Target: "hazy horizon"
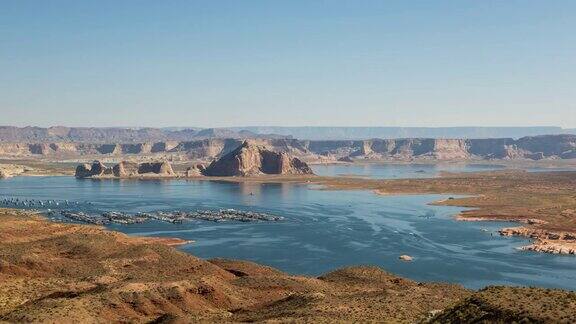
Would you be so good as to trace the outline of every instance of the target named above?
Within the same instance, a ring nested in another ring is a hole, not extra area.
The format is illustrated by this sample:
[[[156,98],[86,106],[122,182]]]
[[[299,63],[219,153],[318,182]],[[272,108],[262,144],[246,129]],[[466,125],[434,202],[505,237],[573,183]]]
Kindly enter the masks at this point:
[[[576,33],[576,2],[563,0],[549,1],[484,1],[468,2],[446,1],[298,1],[282,2],[254,1],[249,3],[233,1],[206,2],[202,1],[111,1],[83,2],[67,0],[52,0],[33,2],[8,0],[0,2],[0,67],[0,109],[2,124],[18,126],[137,127],[243,127],[247,125],[298,127],[460,127],[557,126],[576,129]]]
[[[339,125],[327,126],[321,126],[303,125],[299,126],[291,125],[242,125],[220,126],[212,127],[199,125],[185,126],[175,126],[171,125],[165,126],[152,126],[122,125],[112,126],[102,125],[102,126],[63,124],[41,126],[43,125],[24,125],[0,124],[0,127],[11,127],[24,128],[28,127],[49,128],[59,127],[74,128],[117,128],[140,129],[147,128],[170,129],[223,129],[276,128],[404,128],[408,129],[412,128],[435,129],[469,128],[511,128],[556,128],[566,130],[572,130],[576,128],[565,127],[554,125],[535,125],[537,126],[527,125],[509,126],[505,125],[487,126],[472,125],[452,126],[367,126],[352,125],[348,126]]]

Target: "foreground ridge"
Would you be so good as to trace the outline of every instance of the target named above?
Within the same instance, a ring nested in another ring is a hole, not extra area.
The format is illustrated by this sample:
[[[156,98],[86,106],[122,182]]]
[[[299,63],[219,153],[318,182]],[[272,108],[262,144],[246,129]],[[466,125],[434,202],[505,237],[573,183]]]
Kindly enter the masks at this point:
[[[173,320],[226,322],[275,320],[283,322],[296,321],[330,322],[367,321],[415,322],[432,320],[436,322],[456,322],[486,319],[497,321],[576,322],[576,293],[550,289],[491,287],[476,293],[454,284],[420,283],[395,276],[375,267],[353,267],[341,269],[316,278],[288,275],[272,268],[244,261],[218,259],[206,261],[184,253],[168,246],[180,243],[173,240],[133,237],[94,226],[54,223],[28,213],[3,209],[0,213],[0,248],[2,259],[0,266],[0,319],[7,321],[40,322],[77,321],[81,322],[114,321],[144,322]],[[537,305],[547,305],[549,310],[542,312]]]

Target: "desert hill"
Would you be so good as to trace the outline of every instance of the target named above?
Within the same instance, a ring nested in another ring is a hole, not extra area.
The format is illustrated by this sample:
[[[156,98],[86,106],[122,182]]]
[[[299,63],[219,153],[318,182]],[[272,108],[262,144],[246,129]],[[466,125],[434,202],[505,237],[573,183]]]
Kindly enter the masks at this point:
[[[203,260],[179,251],[167,245],[181,243],[176,240],[133,237],[92,226],[57,223],[14,210],[0,210],[0,223],[0,320],[11,322],[147,322],[196,321],[219,322],[261,321],[300,322],[328,322],[381,321],[415,323],[432,319],[444,323],[478,322],[483,320],[506,322],[527,320],[534,322],[576,322],[576,293],[552,289],[496,287],[474,292],[453,284],[421,283],[395,276],[375,267],[355,267],[340,269],[317,278],[289,275],[275,269],[245,261],[229,260]],[[540,305],[547,305],[543,311]]]

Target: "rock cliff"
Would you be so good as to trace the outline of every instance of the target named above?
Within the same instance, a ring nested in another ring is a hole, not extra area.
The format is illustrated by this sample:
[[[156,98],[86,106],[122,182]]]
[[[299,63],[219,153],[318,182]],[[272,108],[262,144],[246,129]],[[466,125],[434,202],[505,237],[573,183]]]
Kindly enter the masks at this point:
[[[105,174],[108,169],[104,164],[99,161],[94,161],[91,165],[89,164],[85,164],[79,165],[76,167],[75,176],[76,178],[80,178],[99,177]]]
[[[123,161],[110,168],[98,161],[94,161],[92,165],[88,164],[84,164],[77,166],[75,174],[76,178],[120,178],[143,177],[175,177],[176,175],[171,166],[168,162],[136,163],[135,162]]]
[[[207,168],[202,164],[196,164],[186,169],[186,176],[189,177],[193,177],[202,176],[204,171]]]
[[[245,141],[242,145],[219,159],[214,161],[204,170],[204,174],[210,176],[253,176],[265,174],[313,174],[311,168],[304,162],[283,152],[274,152],[262,146]]]
[[[9,178],[14,176],[18,176],[26,171],[26,167],[20,165],[8,164],[0,164],[0,179],[5,178]]]
[[[249,142],[275,152],[285,153],[305,161],[320,160],[335,161],[339,159],[346,160],[411,160],[416,159],[439,160],[498,159],[527,159],[531,160],[550,159],[569,159],[576,158],[576,135],[547,135],[545,136],[525,137],[517,140],[510,138],[480,139],[443,139],[421,138],[393,139],[378,139],[350,141],[308,141],[292,139],[253,139]],[[226,139],[212,138],[189,141],[171,141],[128,143],[76,143],[64,142],[42,143],[0,143],[0,155],[13,157],[32,156],[57,158],[58,157],[84,157],[136,155],[156,155],[165,160],[167,156],[177,156],[182,159],[208,161],[219,158],[235,150],[243,144],[243,140],[232,138]]]

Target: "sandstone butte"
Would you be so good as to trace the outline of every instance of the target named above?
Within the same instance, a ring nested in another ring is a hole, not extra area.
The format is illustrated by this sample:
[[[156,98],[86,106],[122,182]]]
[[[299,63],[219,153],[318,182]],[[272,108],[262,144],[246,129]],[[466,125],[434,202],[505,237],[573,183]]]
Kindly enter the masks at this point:
[[[203,171],[203,174],[209,176],[255,176],[267,174],[282,175],[296,175],[294,174],[308,175],[313,174],[312,169],[304,162],[286,153],[272,151],[262,146],[252,144],[245,140],[243,144],[229,153],[214,161]]]
[[[231,176],[250,177],[264,175],[313,175],[312,169],[304,162],[286,153],[278,153],[257,145],[251,144],[247,141],[231,152],[213,161],[207,168],[202,164],[196,164],[188,168],[182,176],[188,177],[207,176],[214,176],[218,177]],[[110,168],[99,161],[95,161],[91,164],[82,164],[77,166],[75,173],[76,178],[135,178],[158,177],[175,177],[179,176],[172,168],[169,162],[140,163],[123,161]]]
[[[77,166],[75,173],[76,178],[123,178],[146,177],[175,177],[176,175],[169,162],[151,162],[139,163],[123,161],[113,166],[112,168],[108,167],[99,161],[95,161],[91,164],[84,164]]]

